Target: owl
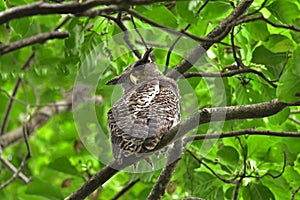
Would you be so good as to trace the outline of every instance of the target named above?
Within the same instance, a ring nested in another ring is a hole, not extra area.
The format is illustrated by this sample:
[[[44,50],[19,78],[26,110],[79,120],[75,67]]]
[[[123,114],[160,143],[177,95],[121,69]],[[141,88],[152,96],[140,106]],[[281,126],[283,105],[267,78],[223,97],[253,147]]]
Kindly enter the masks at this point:
[[[111,135],[111,139],[113,155],[120,165],[125,157],[135,154],[137,157],[139,153],[147,152],[153,150],[167,131],[177,124],[180,120],[180,107],[179,105],[180,97],[177,84],[174,80],[167,77],[162,73],[159,70],[154,62],[150,62],[148,58],[152,49],[150,49],[145,54],[143,58],[129,66],[121,75],[111,80],[106,84],[110,85],[121,84],[124,92],[122,98],[118,100],[108,112],[108,123]],[[145,160],[152,165],[151,161],[149,158]]]

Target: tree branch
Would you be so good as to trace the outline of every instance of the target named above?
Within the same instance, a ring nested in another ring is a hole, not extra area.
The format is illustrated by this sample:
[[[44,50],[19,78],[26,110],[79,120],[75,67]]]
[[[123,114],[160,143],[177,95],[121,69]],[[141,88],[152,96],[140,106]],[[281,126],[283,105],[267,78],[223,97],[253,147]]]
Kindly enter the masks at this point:
[[[231,70],[227,72],[217,73],[209,73],[193,72],[187,73],[183,75],[184,78],[199,77],[231,77],[238,74],[251,73],[255,74],[257,75],[263,79],[273,87],[276,88],[277,86],[274,82],[266,77],[265,74],[259,71],[249,68],[243,68],[241,69],[237,69]]]
[[[129,1],[117,0],[87,0],[79,4],[79,1],[75,1],[64,3],[47,3],[42,1],[40,2],[36,2],[31,4],[14,7],[0,13],[0,25],[9,21],[15,19],[32,16],[36,15],[59,14],[77,14],[82,13],[96,6],[113,5],[119,6],[120,8],[125,7],[132,5],[144,5],[151,4],[157,2],[161,2],[172,1],[170,0],[133,0]]]
[[[70,93],[69,96],[65,97],[65,99],[59,101],[54,103],[49,104],[43,107],[30,118],[26,125],[28,130],[28,135],[32,134],[35,131],[48,122],[54,115],[67,111],[71,111],[72,109],[72,96]],[[23,127],[21,126],[9,132],[8,132],[0,137],[0,145],[3,149],[12,144],[22,139],[23,137]],[[96,101],[96,103],[101,103],[102,99],[100,96],[95,96],[88,99],[84,99],[85,103],[87,101]],[[73,108],[77,106],[77,102],[75,98],[73,98]],[[80,96],[81,91],[77,91],[79,92],[77,96]]]
[[[9,116],[14,102],[15,97],[20,86],[22,79],[23,78],[19,77],[18,78],[14,86],[12,94],[10,98],[7,106],[6,109],[3,119],[1,128],[0,132],[0,136],[2,136],[6,130],[6,128],[8,121]],[[21,70],[26,70],[30,65],[30,64],[34,58],[36,54],[37,53],[33,52],[31,54],[26,61],[22,67]],[[1,141],[0,143],[1,145]]]
[[[231,106],[211,108],[205,108],[192,115],[184,121],[172,128],[162,139],[155,149],[159,149],[167,145],[175,138],[179,138],[183,137],[186,133],[195,128],[199,125],[211,122],[224,121],[232,120],[237,119],[244,119],[261,118],[273,115],[279,112],[290,105],[280,102],[276,99],[267,102],[247,105],[237,106]],[[292,105],[300,105],[300,101]]]
[[[68,37],[69,35],[70,34],[66,31],[60,31],[54,30],[56,31],[51,31],[43,33],[26,38],[21,40],[10,43],[5,45],[1,45],[0,48],[0,57],[7,53],[24,47],[38,43],[42,43],[48,40],[58,38],[58,39],[62,39]]]
[[[18,171],[18,170],[15,166],[0,155],[0,162],[14,174],[18,174],[16,175],[26,184],[28,184],[29,183],[31,179],[26,177],[22,172],[17,173]]]
[[[289,104],[284,103],[280,102],[276,99],[267,102],[261,103],[248,105],[238,106],[231,106],[211,108],[207,108],[203,109],[192,115],[184,121],[174,127],[168,132],[165,135],[160,142],[151,152],[146,152],[150,154],[166,146],[174,140],[174,138],[178,139],[183,137],[187,133],[191,130],[197,127],[195,124],[204,124],[204,123],[237,119],[261,118],[273,115],[279,112],[290,105]],[[118,165],[115,160],[109,165],[105,167],[94,175],[87,181],[76,191],[68,197],[67,196],[66,200],[77,199],[82,199],[86,197],[113,176],[120,170],[124,168],[149,155],[145,155],[137,158],[135,157],[129,157],[128,159],[124,159],[124,163],[122,165]],[[300,105],[300,101],[291,105],[291,106],[295,106]]]
[[[130,189],[137,183],[141,180],[139,179],[140,178],[136,179],[133,181],[131,181],[127,184],[126,185],[123,189],[114,196],[111,200],[116,200],[118,199],[125,193]]]
[[[236,20],[240,18],[247,10],[253,2],[253,0],[245,0],[241,2],[240,2],[233,12],[214,29],[204,38],[207,39],[212,39],[217,38],[221,41],[229,33],[233,26],[235,26]],[[169,73],[168,76],[174,79],[178,78],[180,74],[182,74],[188,70],[190,68],[205,54],[205,50],[207,50],[215,43],[213,42],[204,42],[190,52],[190,54]]]
[[[237,24],[239,24],[251,22],[259,20],[262,20],[274,27],[278,28],[282,28],[287,29],[298,32],[300,32],[300,28],[296,27],[292,25],[280,24],[275,23],[261,15],[253,17],[250,18],[248,17],[249,18],[244,18],[238,21]]]
[[[176,169],[178,164],[181,159],[182,151],[182,142],[183,141],[179,140],[173,144],[175,145],[169,149],[168,156],[167,160],[158,178],[149,195],[146,200],[157,200],[161,199],[165,192],[165,190],[169,183]]]
[[[245,129],[246,130],[231,131],[233,132],[215,133],[199,135],[192,135],[185,138],[184,139],[184,145],[195,140],[199,140],[214,139],[232,137],[246,135],[259,135],[270,136],[287,137],[300,138],[300,132],[281,132],[265,130]]]

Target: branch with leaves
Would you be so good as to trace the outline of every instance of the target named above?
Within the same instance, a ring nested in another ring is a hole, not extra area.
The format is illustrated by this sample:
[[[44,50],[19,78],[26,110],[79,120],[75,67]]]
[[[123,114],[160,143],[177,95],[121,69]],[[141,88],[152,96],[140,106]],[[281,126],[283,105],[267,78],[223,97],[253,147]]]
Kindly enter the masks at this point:
[[[43,33],[27,38],[17,41],[3,45],[0,45],[0,57],[7,53],[20,49],[24,47],[39,43],[43,43],[46,41],[53,39],[63,39],[69,36],[69,33],[66,31],[58,31],[54,30],[56,31],[52,31],[44,33]]]
[[[290,105],[280,102],[276,99],[268,102],[256,104],[247,105],[243,106],[234,106],[211,108],[206,108],[199,111],[191,116],[187,119],[171,129],[162,139],[155,148],[150,152],[156,151],[181,138],[190,131],[198,126],[198,125],[220,121],[236,120],[241,119],[261,118],[273,115],[279,112],[285,108],[291,106],[296,106],[300,105],[300,101],[294,104]],[[113,162],[94,175],[87,181],[76,191],[67,198],[65,198],[69,200],[74,199],[81,199],[86,197],[103,184],[113,176],[120,170],[134,163],[138,160],[142,159],[143,157],[137,158],[131,158],[125,163],[121,165],[118,165],[117,162]],[[271,132],[264,131],[265,134],[261,133],[260,135],[267,135]],[[294,133],[288,136],[294,137],[299,133]],[[217,137],[208,137],[207,139],[214,139]],[[230,137],[236,136],[236,134],[232,134]]]

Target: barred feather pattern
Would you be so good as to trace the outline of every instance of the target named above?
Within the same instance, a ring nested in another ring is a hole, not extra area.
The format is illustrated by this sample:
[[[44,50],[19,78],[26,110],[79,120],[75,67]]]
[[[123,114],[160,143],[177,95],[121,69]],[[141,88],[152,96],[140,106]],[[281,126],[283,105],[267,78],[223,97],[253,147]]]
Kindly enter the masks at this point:
[[[129,91],[117,102],[114,105],[108,113],[108,122],[111,134],[111,139],[114,158],[120,162],[122,162],[123,157],[127,157],[133,154],[139,155],[139,153],[146,152],[155,148],[165,133],[180,121],[180,110],[179,101],[180,99],[177,85],[174,80],[163,76],[159,78],[155,78],[137,85]]]

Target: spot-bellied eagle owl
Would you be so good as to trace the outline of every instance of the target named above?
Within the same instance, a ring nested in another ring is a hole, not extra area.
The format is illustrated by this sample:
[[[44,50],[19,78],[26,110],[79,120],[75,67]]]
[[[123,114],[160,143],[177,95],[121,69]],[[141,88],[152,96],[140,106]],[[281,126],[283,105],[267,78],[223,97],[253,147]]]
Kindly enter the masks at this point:
[[[120,163],[122,163],[123,159],[133,154],[137,155],[141,153],[150,151],[155,148],[165,133],[178,123],[180,120],[180,109],[179,102],[180,98],[177,83],[160,72],[155,63],[148,60],[151,50],[151,49],[144,54],[143,58],[129,66],[120,76],[116,77],[108,82],[108,85],[121,84],[124,92],[122,98],[115,103],[108,113],[108,122],[111,135],[111,140],[114,158]]]

